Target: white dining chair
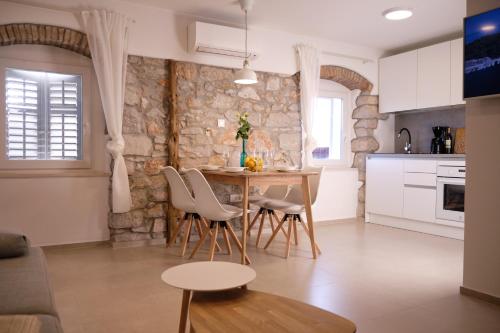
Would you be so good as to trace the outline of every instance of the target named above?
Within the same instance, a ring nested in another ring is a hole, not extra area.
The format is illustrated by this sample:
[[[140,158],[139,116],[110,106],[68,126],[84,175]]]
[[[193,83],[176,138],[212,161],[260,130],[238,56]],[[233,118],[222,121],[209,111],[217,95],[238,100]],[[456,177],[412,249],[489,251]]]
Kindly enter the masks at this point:
[[[174,243],[183,225],[185,225],[184,234],[181,246],[181,256],[184,256],[190,237],[193,223],[198,233],[200,238],[203,233],[203,229],[209,229],[206,221],[200,217],[196,210],[195,200],[186,186],[182,178],[179,174],[176,169],[170,166],[164,167],[164,171],[170,190],[170,200],[173,207],[178,210],[184,212],[184,216],[179,222],[173,231],[171,236],[167,243],[167,247]],[[216,244],[219,251],[221,247],[217,244]]]
[[[285,198],[288,192],[288,185],[272,185],[262,194],[258,194],[250,197],[248,202],[260,208],[250,224],[248,228],[248,234],[250,234],[251,230],[256,223],[260,216],[260,221],[256,241],[256,247],[258,247],[266,217],[267,216],[272,230],[274,233],[275,227],[273,217],[276,221],[276,225],[279,225],[279,219],[274,210],[269,208],[264,207],[265,203],[269,200],[281,200]],[[287,238],[286,232],[282,226],[281,229],[284,234]]]
[[[285,258],[289,257],[291,239],[293,234],[295,244],[298,245],[297,222],[301,224],[309,238],[310,238],[309,230],[301,216],[305,211],[302,186],[300,185],[293,185],[284,200],[268,200],[263,203],[263,207],[277,211],[281,211],[284,215],[277,228],[275,228],[270,238],[263,249],[267,249],[287,220],[288,222],[288,228],[286,234],[286,239]],[[318,173],[309,177],[309,181],[311,198],[311,205],[313,208],[324,185],[321,181],[324,168],[309,168],[304,171],[313,171]],[[319,246],[315,244],[317,251],[321,253]]]
[[[230,236],[236,244],[241,254],[242,246],[229,220],[242,216],[243,212],[241,208],[229,205],[221,204],[216,197],[209,184],[201,172],[196,169],[188,169],[186,175],[194,192],[194,199],[196,210],[201,216],[209,221],[210,227],[205,230],[190,256],[191,259],[196,253],[212,230],[209,256],[209,260],[212,261],[214,256],[216,242],[219,229],[223,230],[222,231],[228,254],[232,254],[231,244],[229,238]],[[246,261],[250,263],[248,256],[245,257]]]

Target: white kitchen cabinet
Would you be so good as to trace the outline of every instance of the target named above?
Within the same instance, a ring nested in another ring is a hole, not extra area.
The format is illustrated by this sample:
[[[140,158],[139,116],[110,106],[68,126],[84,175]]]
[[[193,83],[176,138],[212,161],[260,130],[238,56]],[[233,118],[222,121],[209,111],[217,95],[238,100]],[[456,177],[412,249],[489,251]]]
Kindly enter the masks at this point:
[[[451,42],[445,42],[419,49],[418,50],[418,64],[417,87],[417,108],[429,108],[450,105],[450,88],[451,90],[450,74],[451,69],[450,46]]]
[[[463,38],[459,39],[453,40],[451,42],[451,63],[450,67],[451,71],[450,75],[451,77],[451,86],[450,105],[466,104],[463,98]]]
[[[416,109],[417,105],[417,51],[412,51],[380,59],[379,64],[379,85],[380,89],[379,100],[379,109],[381,113],[393,112],[407,110]]]
[[[403,198],[404,176],[403,159],[368,158],[366,172],[366,211],[370,213],[399,217],[403,217]]]
[[[403,217],[409,219],[428,222],[435,222],[436,218],[436,188],[405,185],[404,190],[404,202]]]
[[[414,159],[408,159],[404,161],[404,171],[407,173],[419,173],[436,174],[437,170],[437,162],[436,160]]]

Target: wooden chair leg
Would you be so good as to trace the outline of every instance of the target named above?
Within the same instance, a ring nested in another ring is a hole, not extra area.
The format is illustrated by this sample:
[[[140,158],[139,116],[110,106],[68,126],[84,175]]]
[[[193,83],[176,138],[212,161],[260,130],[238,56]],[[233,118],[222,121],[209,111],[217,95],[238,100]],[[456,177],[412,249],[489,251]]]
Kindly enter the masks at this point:
[[[250,234],[250,232],[252,228],[258,219],[260,215],[262,215],[263,208],[260,208],[258,212],[255,216],[251,223],[250,223],[248,227],[247,234],[251,235]]]
[[[278,233],[281,228],[282,228],[284,223],[285,223],[286,219],[288,216],[285,214],[281,221],[279,223],[277,227],[273,233],[271,237],[266,244],[264,248],[265,249],[267,249]],[[288,234],[287,237],[288,239]]]
[[[208,235],[210,234],[211,236],[211,231],[209,227],[207,226],[204,232],[200,238],[200,239],[193,250],[189,258],[190,259],[194,258],[193,257],[199,249]]]
[[[210,237],[212,234],[212,230],[210,230],[209,226],[206,220],[202,217],[200,217],[201,222],[207,229],[208,227],[209,233]],[[216,241],[216,248],[217,252],[221,252],[222,250],[217,240]]]
[[[228,255],[232,255],[232,250],[229,238],[228,232],[226,227],[224,227],[223,230],[223,235],[226,246],[228,253]]]
[[[272,211],[273,213],[272,209],[270,212],[268,209],[267,213],[267,217],[268,216],[272,232],[276,231],[275,230],[274,221],[273,222]]]
[[[210,248],[209,255],[209,261],[213,261],[215,250],[215,245],[218,233],[219,224],[217,221],[215,224],[215,227],[212,235]]]
[[[186,249],[188,240],[189,241],[191,230],[193,220],[193,216],[191,214],[185,228],[185,233],[182,246],[181,249],[181,256],[184,256]]]
[[[280,224],[280,221],[277,215],[274,211],[272,211],[272,215],[277,223],[279,227]],[[286,232],[283,226],[283,224],[279,229],[280,229],[285,237],[288,237]]]
[[[167,247],[174,243],[178,234],[181,229],[182,225],[184,224],[187,219],[189,214],[185,214],[183,218],[179,222],[174,230],[170,239],[168,243],[167,242]]]
[[[260,223],[256,240],[256,247],[258,247],[260,239],[264,224],[265,219],[267,212],[268,211],[264,211],[261,215],[261,218]]]
[[[195,226],[199,237],[201,237],[202,233],[202,229],[200,220],[199,219],[195,217]]]
[[[306,233],[310,240],[310,236],[309,231],[307,227],[307,226],[304,221],[301,220],[303,219],[299,219],[299,221],[304,229]],[[318,245],[317,244],[316,242],[315,244],[316,248],[319,254],[321,254],[322,253]]]
[[[227,227],[229,232],[229,234],[233,239],[233,240],[236,244],[239,251],[242,252],[242,246],[230,223],[227,223]],[[246,262],[249,264],[251,264],[250,258],[249,258],[247,254],[245,257]]]
[[[298,240],[297,225],[296,218],[293,218],[292,224],[293,222],[293,227],[294,237],[295,245],[298,245]]]
[[[294,220],[293,222],[293,217],[290,216],[288,219],[288,235],[286,243],[285,252],[285,258],[288,258],[290,250],[290,246],[292,235],[292,231]]]

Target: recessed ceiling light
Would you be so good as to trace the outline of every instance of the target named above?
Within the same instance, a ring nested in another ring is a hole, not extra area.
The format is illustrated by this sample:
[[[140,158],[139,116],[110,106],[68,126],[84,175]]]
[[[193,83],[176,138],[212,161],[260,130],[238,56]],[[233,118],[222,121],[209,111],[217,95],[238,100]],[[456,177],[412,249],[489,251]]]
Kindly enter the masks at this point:
[[[392,8],[384,11],[382,14],[386,19],[391,20],[401,20],[406,19],[412,16],[413,12],[408,8],[396,7],[397,8]]]

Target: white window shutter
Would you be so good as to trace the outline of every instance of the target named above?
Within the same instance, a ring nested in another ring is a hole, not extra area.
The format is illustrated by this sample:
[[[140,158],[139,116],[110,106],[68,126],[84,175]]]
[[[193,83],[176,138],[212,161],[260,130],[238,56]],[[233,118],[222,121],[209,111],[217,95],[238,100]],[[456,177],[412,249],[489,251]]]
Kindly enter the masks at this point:
[[[40,107],[40,83],[34,80],[21,77],[8,72],[6,79],[6,115],[7,119],[6,126],[6,150],[8,159],[40,159],[39,135]]]
[[[59,160],[82,160],[81,123],[82,116],[81,87],[81,76],[31,71],[16,69],[7,69],[6,74],[6,145],[7,158],[11,160],[20,159]]]
[[[68,159],[72,160],[81,159],[81,146],[80,142],[81,132],[80,128],[81,120],[81,104],[78,83],[74,81],[58,80],[51,80],[49,84],[49,96],[48,100],[49,110],[48,114],[49,130],[49,140],[48,145],[49,159]]]

